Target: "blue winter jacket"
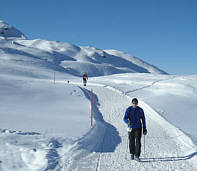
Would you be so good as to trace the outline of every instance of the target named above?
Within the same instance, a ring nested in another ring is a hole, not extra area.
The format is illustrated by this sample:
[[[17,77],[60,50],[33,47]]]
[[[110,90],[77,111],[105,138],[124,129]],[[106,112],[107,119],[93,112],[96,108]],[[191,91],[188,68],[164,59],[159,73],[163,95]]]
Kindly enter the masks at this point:
[[[126,124],[128,124],[129,120],[131,124],[128,126],[131,128],[142,128],[142,125],[143,123],[143,128],[146,128],[146,124],[145,117],[143,109],[138,106],[135,109],[133,106],[129,106],[131,107],[128,107],[125,113],[125,115],[123,119]],[[142,121],[142,122],[141,124],[141,119]]]

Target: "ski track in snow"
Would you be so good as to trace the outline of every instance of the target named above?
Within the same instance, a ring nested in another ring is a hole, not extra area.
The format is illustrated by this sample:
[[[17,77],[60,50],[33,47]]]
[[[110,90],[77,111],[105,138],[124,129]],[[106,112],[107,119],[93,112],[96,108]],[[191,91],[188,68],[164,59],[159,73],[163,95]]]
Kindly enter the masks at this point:
[[[163,79],[157,80],[153,82],[149,85],[141,87],[137,89],[131,90],[124,93],[127,94],[141,90],[145,89],[146,88],[152,87],[154,85],[159,82],[164,81],[170,80],[175,78],[178,76],[174,76],[172,77],[167,79]]]
[[[194,160],[197,154],[190,144],[190,140],[184,134],[174,127],[169,124],[147,105],[143,102],[140,101],[139,105],[144,109],[147,123],[148,134],[146,137],[146,151],[144,155],[144,137],[142,137],[142,147],[141,158],[142,162],[131,161],[128,150],[128,137],[125,124],[123,122],[123,116],[127,107],[130,105],[131,97],[128,96],[111,87],[98,85],[100,86],[89,86],[86,90],[92,88],[98,100],[93,108],[98,108],[98,112],[102,115],[105,128],[102,130],[104,131],[103,140],[98,136],[97,140],[93,139],[91,143],[100,143],[100,146],[93,147],[89,152],[83,149],[79,149],[80,153],[76,157],[71,156],[69,165],[65,166],[65,170],[78,170],[82,171],[93,170],[99,171],[110,170],[110,171],[117,170],[143,170],[147,171],[152,170],[197,170],[195,164],[196,159]],[[111,135],[109,124],[116,129]],[[116,145],[113,151],[110,147],[115,140]],[[120,137],[120,142],[118,141],[118,137]],[[153,85],[159,81],[157,81],[152,84]]]

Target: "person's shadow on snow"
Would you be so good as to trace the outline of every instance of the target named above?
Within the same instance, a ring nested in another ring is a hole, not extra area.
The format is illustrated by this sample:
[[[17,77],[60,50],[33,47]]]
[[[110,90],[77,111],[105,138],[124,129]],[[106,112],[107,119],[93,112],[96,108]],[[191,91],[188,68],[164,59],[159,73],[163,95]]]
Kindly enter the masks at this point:
[[[184,156],[170,157],[160,157],[156,158],[158,157],[152,158],[141,158],[141,162],[163,162],[176,161],[187,160],[192,158],[197,155],[197,152],[194,152],[194,153]]]

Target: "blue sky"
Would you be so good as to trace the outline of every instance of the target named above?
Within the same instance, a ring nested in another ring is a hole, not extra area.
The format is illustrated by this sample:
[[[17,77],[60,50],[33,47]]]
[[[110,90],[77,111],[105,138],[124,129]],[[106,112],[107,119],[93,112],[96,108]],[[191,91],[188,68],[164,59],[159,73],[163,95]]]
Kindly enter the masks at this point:
[[[120,50],[138,57],[172,74],[197,74],[197,0],[21,0],[15,1],[11,0],[1,1],[0,19],[14,26],[20,30],[30,39],[34,39],[38,38],[50,40],[57,40],[72,43],[78,45],[90,45],[102,49],[115,49]]]

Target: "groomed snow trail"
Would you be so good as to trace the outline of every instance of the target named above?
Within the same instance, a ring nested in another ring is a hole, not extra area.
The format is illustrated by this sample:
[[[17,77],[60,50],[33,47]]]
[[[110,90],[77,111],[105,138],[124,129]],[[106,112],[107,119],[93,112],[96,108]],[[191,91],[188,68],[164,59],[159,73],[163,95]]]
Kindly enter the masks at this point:
[[[168,123],[146,104],[140,100],[139,106],[144,109],[146,118],[148,133],[146,137],[146,151],[144,155],[144,137],[142,137],[142,147],[141,158],[142,162],[131,161],[128,151],[128,138],[125,124],[123,122],[123,117],[126,109],[130,104],[132,98],[125,95],[111,88],[98,86],[92,86],[87,88],[89,90],[92,88],[97,98],[97,104],[98,110],[93,110],[99,112],[103,118],[103,127],[99,130],[94,131],[98,133],[98,137],[94,136],[90,143],[97,145],[92,145],[91,153],[85,150],[81,150],[78,155],[70,159],[69,165],[65,166],[65,170],[94,171],[113,171],[118,170],[123,171],[132,170],[141,171],[160,170],[164,171],[171,170],[178,170],[176,171],[185,170],[193,171],[197,170],[194,164],[193,158],[196,157],[196,153],[192,146],[192,142],[183,133],[173,126]],[[100,132],[103,132],[103,136],[100,138]],[[98,121],[102,123],[102,120]]]

